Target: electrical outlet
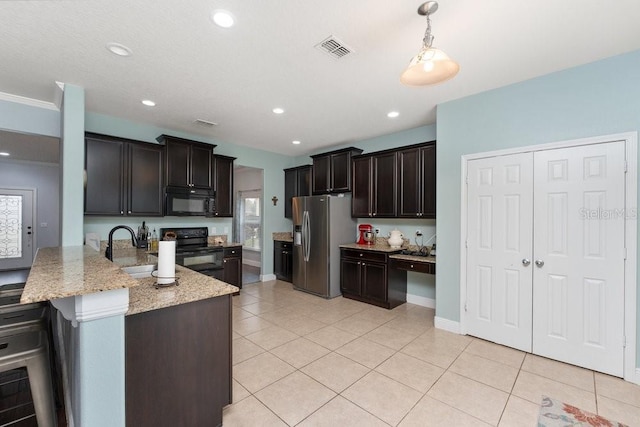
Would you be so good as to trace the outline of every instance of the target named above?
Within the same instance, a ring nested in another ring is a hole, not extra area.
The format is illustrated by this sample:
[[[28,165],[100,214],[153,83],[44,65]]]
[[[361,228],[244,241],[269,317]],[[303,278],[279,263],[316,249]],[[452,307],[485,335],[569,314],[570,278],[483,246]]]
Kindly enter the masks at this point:
[[[415,234],[417,238],[418,237],[419,237],[423,235],[421,230],[416,230]]]
[[[377,236],[380,232],[380,229],[379,228],[375,228],[374,231]]]

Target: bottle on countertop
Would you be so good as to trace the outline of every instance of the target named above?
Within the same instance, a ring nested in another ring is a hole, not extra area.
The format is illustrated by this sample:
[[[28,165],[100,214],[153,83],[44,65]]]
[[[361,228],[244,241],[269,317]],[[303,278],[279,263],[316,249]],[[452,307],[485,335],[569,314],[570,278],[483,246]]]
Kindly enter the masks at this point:
[[[158,250],[158,239],[155,228],[154,228],[152,233],[151,236],[151,243],[150,248],[151,252],[157,252]]]

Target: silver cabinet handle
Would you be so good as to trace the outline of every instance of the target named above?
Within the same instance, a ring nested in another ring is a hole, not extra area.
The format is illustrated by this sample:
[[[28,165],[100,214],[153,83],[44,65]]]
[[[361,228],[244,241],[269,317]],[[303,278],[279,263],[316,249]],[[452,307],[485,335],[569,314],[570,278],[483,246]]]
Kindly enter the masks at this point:
[[[525,266],[529,266],[531,262],[529,259],[525,258],[522,260],[522,264]]]
[[[535,265],[539,268],[543,267],[544,265],[544,261],[542,260],[536,260],[535,263]]]

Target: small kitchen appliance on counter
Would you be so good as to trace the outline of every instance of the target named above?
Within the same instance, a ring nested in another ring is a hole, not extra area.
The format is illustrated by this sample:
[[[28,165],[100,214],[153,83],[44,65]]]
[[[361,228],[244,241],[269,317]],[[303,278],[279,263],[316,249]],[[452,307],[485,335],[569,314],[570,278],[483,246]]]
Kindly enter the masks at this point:
[[[358,239],[357,244],[368,245],[373,245],[375,241],[375,234],[373,230],[373,226],[370,224],[360,224],[358,227],[359,235]]]

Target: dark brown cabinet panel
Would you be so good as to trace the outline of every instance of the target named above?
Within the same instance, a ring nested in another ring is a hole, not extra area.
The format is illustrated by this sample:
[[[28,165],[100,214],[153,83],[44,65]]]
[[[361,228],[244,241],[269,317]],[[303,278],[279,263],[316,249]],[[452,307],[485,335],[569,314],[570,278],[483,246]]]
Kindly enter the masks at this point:
[[[292,269],[293,265],[292,254],[292,242],[274,241],[274,273],[277,279],[289,282],[292,282]]]
[[[162,183],[163,147],[158,145],[92,133],[86,133],[85,138],[85,168],[87,179],[85,190],[85,215],[120,216],[162,216],[163,212]]]
[[[193,187],[204,188],[212,188],[212,159],[213,147],[209,146],[193,145],[191,147],[191,182]]]
[[[284,203],[285,215],[286,218],[292,218],[292,197],[307,196],[311,195],[311,177],[312,165],[306,165],[304,166],[284,169],[285,177],[285,199]]]
[[[228,247],[224,249],[223,268],[224,266],[223,275],[223,281],[238,287],[242,288],[242,246],[234,246],[232,247]]]
[[[352,147],[312,156],[313,161],[312,190],[313,195],[319,194],[342,193],[351,191],[351,157],[362,153],[361,149]]]
[[[425,218],[435,218],[436,212],[436,158],[435,141],[424,145],[412,147],[398,151],[398,217]]]
[[[212,156],[215,145],[207,144],[167,135],[161,135],[156,139],[165,145],[166,155],[166,185],[173,187],[212,189]]]
[[[366,250],[349,249],[341,248],[341,290],[344,297],[354,299],[387,308],[393,308],[406,302],[406,271],[389,269],[389,253]]]
[[[231,295],[217,297],[146,312],[125,317],[125,406],[127,426],[222,426],[222,409],[232,401],[231,341]]]
[[[163,166],[163,150],[161,146],[146,144],[138,144],[130,143],[128,146],[128,187],[127,212],[129,215],[152,216],[160,216],[163,212],[163,193],[162,188]]]
[[[396,183],[397,177],[397,163],[395,150],[387,152],[381,152],[369,155],[354,157],[352,163],[352,217],[380,217],[387,218],[396,216],[397,187]]]
[[[214,185],[216,205],[216,209],[214,213],[216,217],[233,217],[233,177],[234,173],[233,166],[235,158],[221,155],[213,155],[213,165]]]

